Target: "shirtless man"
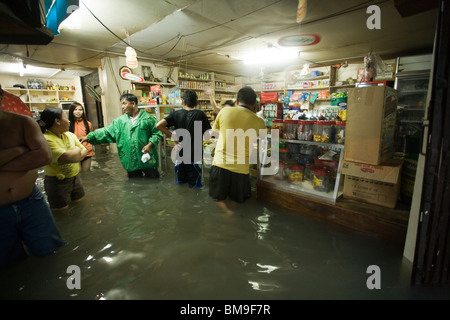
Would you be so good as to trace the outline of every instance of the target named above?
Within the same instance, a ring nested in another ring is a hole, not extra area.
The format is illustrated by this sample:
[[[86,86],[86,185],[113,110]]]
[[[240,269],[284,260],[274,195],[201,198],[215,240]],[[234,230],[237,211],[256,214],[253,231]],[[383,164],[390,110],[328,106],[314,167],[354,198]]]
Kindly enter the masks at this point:
[[[2,110],[2,103],[0,102],[0,231],[0,266],[5,266],[27,255],[23,247],[22,241],[31,255],[40,256],[51,254],[60,246],[66,244],[61,238],[52,214],[44,197],[35,184],[38,175],[37,168],[50,163],[51,159],[50,149],[47,142],[43,136],[38,124],[31,117],[8,112]]]

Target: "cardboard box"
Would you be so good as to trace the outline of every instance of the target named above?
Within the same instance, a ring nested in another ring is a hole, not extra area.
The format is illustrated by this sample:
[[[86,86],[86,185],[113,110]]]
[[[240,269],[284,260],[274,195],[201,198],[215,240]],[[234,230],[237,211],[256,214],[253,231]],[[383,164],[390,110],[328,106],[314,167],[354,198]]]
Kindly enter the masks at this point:
[[[393,156],[394,148],[394,140],[398,94],[396,90],[386,86],[368,86],[370,87],[353,88],[349,90],[347,105],[344,159],[349,161],[360,162],[370,164],[377,165]]]
[[[383,80],[389,80],[393,81],[395,80],[396,64],[397,63],[388,63],[390,64],[385,64],[385,68],[383,73],[379,74],[376,74],[378,75],[374,77],[374,81]]]
[[[403,160],[392,158],[379,165],[371,165],[362,163],[347,161],[342,161],[340,173],[345,175],[343,193],[343,197],[349,199],[353,199],[375,204],[391,208],[395,208],[400,190],[401,171]]]

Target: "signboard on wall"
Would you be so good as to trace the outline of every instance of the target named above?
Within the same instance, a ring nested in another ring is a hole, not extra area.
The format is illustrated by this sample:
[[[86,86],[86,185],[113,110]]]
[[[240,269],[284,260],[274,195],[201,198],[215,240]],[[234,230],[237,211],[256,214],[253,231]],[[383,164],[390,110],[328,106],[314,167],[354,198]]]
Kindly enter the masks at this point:
[[[119,73],[122,79],[126,80],[130,80],[136,82],[144,82],[144,78],[143,78],[140,76],[132,73],[130,68],[126,66],[124,66],[119,69]]]

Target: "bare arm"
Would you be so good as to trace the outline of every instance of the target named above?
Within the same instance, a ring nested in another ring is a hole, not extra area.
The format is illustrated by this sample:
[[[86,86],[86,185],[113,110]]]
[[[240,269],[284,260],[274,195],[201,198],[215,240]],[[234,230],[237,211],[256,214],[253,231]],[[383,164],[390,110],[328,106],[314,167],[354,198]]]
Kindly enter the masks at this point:
[[[37,123],[31,118],[26,117],[24,124],[24,138],[26,146],[21,146],[27,149],[27,151],[16,157],[1,167],[0,171],[26,171],[39,168],[50,163],[51,161],[51,152],[49,146],[42,133]]]
[[[150,143],[149,143],[142,148],[142,152],[145,153],[149,153],[154,145],[151,141]]]
[[[210,102],[212,106],[217,113],[222,109],[222,106],[218,105],[217,104],[216,102],[213,94],[210,94],[209,99],[210,97]]]
[[[156,128],[166,135],[166,137],[170,137],[169,138],[172,136],[172,132],[171,131],[167,129],[167,124],[168,124],[166,120],[164,118],[157,123]]]
[[[222,106],[218,105],[217,104],[215,100],[214,93],[212,89],[213,88],[208,88],[204,90],[204,91],[209,97],[211,105],[218,114],[222,108]]]
[[[4,149],[0,150],[0,167],[1,167],[9,162],[14,159],[28,151],[28,148],[27,148],[23,146],[16,146],[6,149]]]
[[[58,162],[59,163],[74,163],[79,162],[85,158],[87,153],[87,149],[80,149],[79,147],[75,147],[74,149],[66,151],[66,152],[59,157]]]

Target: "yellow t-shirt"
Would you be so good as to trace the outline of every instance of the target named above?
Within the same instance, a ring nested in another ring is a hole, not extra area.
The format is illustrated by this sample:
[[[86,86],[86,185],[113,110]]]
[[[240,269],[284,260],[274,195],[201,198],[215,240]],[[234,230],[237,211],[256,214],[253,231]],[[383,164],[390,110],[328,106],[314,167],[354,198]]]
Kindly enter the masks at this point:
[[[51,149],[52,157],[52,162],[48,165],[44,166],[45,175],[50,176],[56,176],[59,180],[76,176],[79,172],[79,163],[66,163],[62,164],[58,163],[58,158],[62,155],[67,151],[78,147],[83,150],[87,150],[79,141],[75,134],[71,132],[67,131],[62,134],[62,139],[49,130],[48,130],[43,134],[49,144]]]
[[[225,107],[219,113],[215,121],[212,129],[219,132],[219,137],[215,149],[214,159],[212,164],[236,173],[245,174],[249,174],[249,165],[255,163],[254,159],[250,157],[254,142],[259,135],[259,129],[266,129],[265,122],[253,112],[248,109],[240,106],[234,107]]]

